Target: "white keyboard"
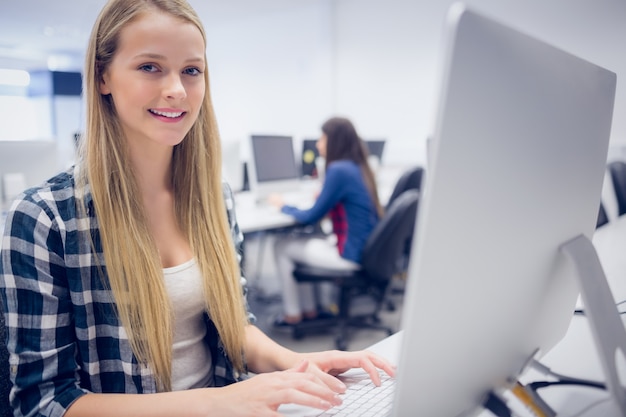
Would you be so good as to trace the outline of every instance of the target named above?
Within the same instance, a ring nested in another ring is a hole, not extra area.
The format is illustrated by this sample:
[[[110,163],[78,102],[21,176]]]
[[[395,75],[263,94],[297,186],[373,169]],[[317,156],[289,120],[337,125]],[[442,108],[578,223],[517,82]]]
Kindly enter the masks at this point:
[[[343,379],[348,388],[345,393],[341,395],[343,402],[342,404],[320,413],[318,416],[324,417],[328,416],[339,417],[382,417],[390,414],[391,410],[396,379],[392,378],[385,374],[381,374],[381,386],[377,387],[373,384],[369,376],[365,375],[347,377]]]

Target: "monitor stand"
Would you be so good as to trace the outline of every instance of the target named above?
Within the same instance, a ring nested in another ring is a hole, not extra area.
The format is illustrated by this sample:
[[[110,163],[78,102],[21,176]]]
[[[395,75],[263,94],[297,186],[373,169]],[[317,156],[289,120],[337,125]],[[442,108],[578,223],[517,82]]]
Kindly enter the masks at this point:
[[[622,416],[626,417],[626,381],[620,379],[618,372],[618,365],[621,365],[622,372],[624,372],[626,349],[626,331],[622,322],[614,299],[596,251],[591,240],[583,234],[561,245],[561,249],[575,265],[575,271],[580,287],[585,314],[590,319],[590,326],[606,377],[606,385],[619,408]]]

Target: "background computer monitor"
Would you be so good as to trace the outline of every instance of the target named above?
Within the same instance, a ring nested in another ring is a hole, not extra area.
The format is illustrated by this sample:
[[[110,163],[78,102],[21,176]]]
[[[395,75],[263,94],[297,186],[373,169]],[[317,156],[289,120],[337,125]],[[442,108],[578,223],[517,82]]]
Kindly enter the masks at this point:
[[[317,149],[316,144],[318,139],[305,139],[302,141],[301,164],[300,162],[302,176],[305,177],[318,178],[318,171],[316,165],[316,160],[319,156],[319,152]]]
[[[318,139],[304,139],[302,143],[301,164],[301,170],[302,176],[307,177],[317,178],[319,174],[319,167],[316,161],[319,156],[319,153],[315,145]],[[374,140],[365,140],[370,158],[368,160],[373,169],[377,169],[382,161],[383,153],[386,141],[385,139],[378,139]]]
[[[386,139],[369,139],[365,140],[368,150],[370,156],[376,156],[380,162],[382,162],[383,152],[385,147]]]
[[[300,172],[297,165],[294,152],[293,139],[291,136],[268,135],[251,135],[251,151],[252,155],[249,162],[248,172],[250,181],[250,187],[252,191],[261,194],[295,189],[300,180]]]
[[[575,308],[579,290],[573,267],[559,247],[579,235],[593,237],[602,188],[612,118],[616,79],[615,74],[457,5],[452,7],[448,23],[449,33],[430,159],[417,221],[402,318],[403,343],[399,361],[398,387],[394,404],[397,416],[410,409],[413,415],[436,416],[474,415],[489,390],[506,387],[510,378],[517,379],[526,362],[536,353],[541,357],[565,335]]]

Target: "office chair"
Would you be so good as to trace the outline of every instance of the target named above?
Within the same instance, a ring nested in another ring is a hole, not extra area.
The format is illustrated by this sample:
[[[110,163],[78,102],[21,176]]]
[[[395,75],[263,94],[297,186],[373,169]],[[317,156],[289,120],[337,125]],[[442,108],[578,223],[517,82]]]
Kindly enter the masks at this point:
[[[6,340],[7,334],[5,326],[5,320],[2,305],[2,301],[0,298],[0,411],[0,417],[10,417],[14,414],[10,411],[9,400],[9,395],[12,385],[9,378],[9,356],[6,344]]]
[[[613,161],[608,164],[609,173],[610,173],[616,197],[618,208],[618,217],[626,213],[626,162],[622,161]]]
[[[421,186],[424,169],[421,167],[417,166],[412,168],[411,168],[404,172],[397,181],[388,200],[386,207],[388,208],[395,199],[406,190],[413,189],[421,190]]]
[[[597,219],[596,228],[598,228],[608,223],[608,217],[606,211],[602,202],[601,201],[599,208],[598,216]]]
[[[338,288],[338,313],[335,317],[305,320],[293,326],[293,337],[297,339],[303,337],[305,333],[335,329],[335,342],[337,349],[346,351],[349,337],[348,332],[349,328],[368,328],[386,331],[389,336],[394,332],[391,328],[380,323],[379,314],[384,303],[387,290],[392,277],[402,267],[401,260],[406,240],[413,233],[416,217],[419,194],[418,190],[408,190],[397,198],[377,225],[368,239],[362,254],[362,265],[360,269],[349,271],[329,269],[302,264],[296,264],[293,275],[299,283],[316,283],[331,282]]]
[[[395,199],[405,191],[414,189],[420,191],[424,172],[423,168],[419,166],[415,166],[405,171],[398,179],[394,187],[387,203],[387,208],[391,205]],[[402,295],[404,292],[405,282],[404,275],[396,275],[390,284],[390,288],[386,302],[386,309],[393,312],[396,308],[395,301],[391,298],[395,295]],[[412,236],[410,236],[405,244],[404,259],[405,266],[407,267],[411,249]],[[404,270],[399,271],[404,273]]]

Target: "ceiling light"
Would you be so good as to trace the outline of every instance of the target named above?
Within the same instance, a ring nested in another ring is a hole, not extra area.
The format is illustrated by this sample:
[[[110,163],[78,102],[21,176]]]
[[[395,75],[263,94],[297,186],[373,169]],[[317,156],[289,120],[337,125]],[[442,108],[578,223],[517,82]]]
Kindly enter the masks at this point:
[[[0,69],[0,85],[4,85],[20,87],[27,87],[30,83],[30,75],[27,71],[23,70],[5,69]]]

